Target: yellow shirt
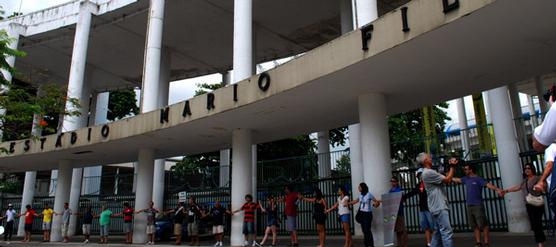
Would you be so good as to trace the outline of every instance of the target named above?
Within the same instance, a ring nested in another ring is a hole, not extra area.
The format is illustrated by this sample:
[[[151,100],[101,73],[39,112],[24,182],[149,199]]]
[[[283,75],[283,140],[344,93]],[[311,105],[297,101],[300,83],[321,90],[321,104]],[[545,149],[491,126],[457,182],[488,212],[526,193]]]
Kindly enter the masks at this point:
[[[43,222],[48,223],[50,223],[52,220],[53,210],[51,209],[45,209],[42,211],[43,217]]]

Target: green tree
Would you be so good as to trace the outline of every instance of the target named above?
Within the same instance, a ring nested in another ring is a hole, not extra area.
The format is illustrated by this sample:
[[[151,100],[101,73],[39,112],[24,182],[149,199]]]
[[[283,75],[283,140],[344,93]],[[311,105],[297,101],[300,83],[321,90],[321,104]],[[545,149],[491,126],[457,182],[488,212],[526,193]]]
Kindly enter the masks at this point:
[[[389,117],[388,122],[390,139],[391,157],[397,161],[402,162],[410,162],[415,158],[417,154],[425,150],[424,143],[423,120],[421,110],[418,109],[407,112],[394,115]],[[439,143],[443,143],[442,133],[445,127],[445,122],[451,119],[446,112],[448,105],[446,102],[432,107],[435,115],[436,136],[432,138],[438,138]],[[435,150],[438,152],[441,150]]]
[[[334,170],[337,176],[350,176],[351,174],[351,163],[349,154],[344,154],[337,160],[336,164],[336,168]]]
[[[113,121],[121,119],[126,117],[135,115],[139,113],[139,108],[136,103],[136,94],[134,89],[127,90],[111,91],[109,95],[109,99],[107,119]]]

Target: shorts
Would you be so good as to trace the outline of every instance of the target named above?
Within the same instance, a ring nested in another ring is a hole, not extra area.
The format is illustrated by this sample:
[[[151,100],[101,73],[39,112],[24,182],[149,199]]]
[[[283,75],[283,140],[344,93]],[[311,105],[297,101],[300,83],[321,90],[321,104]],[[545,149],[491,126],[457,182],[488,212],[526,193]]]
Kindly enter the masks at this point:
[[[147,225],[146,228],[146,234],[154,234],[156,232],[155,225]]]
[[[296,231],[297,227],[297,217],[293,216],[287,216],[286,221],[286,227],[287,231],[291,232],[292,231]]]
[[[83,224],[82,229],[83,235],[90,235],[91,233],[91,224]]]
[[[244,235],[255,234],[255,223],[253,222],[244,222],[243,225],[243,231],[242,231]]]
[[[483,206],[481,205],[474,206],[468,205],[467,209],[469,226],[473,229],[477,228],[478,227],[481,231],[484,227],[488,227],[488,220],[487,220],[485,211]]]
[[[124,233],[132,233],[133,229],[133,224],[130,222],[124,222]]]
[[[213,231],[212,229],[213,234],[220,234],[224,232],[224,228],[223,225],[216,225],[214,226],[213,227]]]
[[[182,234],[182,229],[183,231],[182,224],[174,224],[174,228],[173,232],[175,236],[181,236]]]
[[[435,226],[434,222],[432,219],[432,214],[428,211],[421,211],[420,214],[420,226],[422,231],[429,230],[434,231],[436,227]]]
[[[61,227],[61,233],[62,237],[68,237],[69,223],[63,223]]]
[[[198,236],[199,232],[198,234],[198,224],[195,222],[191,223],[188,223],[187,226],[187,231],[189,236]]]
[[[339,217],[340,223],[347,223],[349,224],[351,219],[350,214],[343,214],[345,215],[340,215]]]
[[[32,231],[32,224],[25,224],[24,229],[24,230],[28,232]]]
[[[51,229],[51,222],[43,222],[42,225],[42,230],[45,231],[50,231]]]
[[[269,218],[266,225],[267,227],[274,226],[278,226],[278,222],[276,218]]]
[[[103,237],[107,237],[109,234],[109,225],[101,225],[100,228],[100,236]]]

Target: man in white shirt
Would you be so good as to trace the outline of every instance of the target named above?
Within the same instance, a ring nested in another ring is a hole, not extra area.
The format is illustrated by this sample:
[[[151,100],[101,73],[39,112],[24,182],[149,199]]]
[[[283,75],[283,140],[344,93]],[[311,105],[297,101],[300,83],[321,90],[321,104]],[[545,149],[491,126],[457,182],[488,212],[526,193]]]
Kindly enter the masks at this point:
[[[539,152],[543,151],[551,144],[556,140],[556,107],[553,103],[555,99],[553,94],[548,100],[550,107],[543,120],[542,124],[535,128],[533,135],[532,145],[535,150]],[[552,92],[556,91],[556,87],[552,86],[550,90]]]
[[[9,204],[7,209],[3,217],[0,217],[0,219],[6,219],[6,223],[4,237],[4,241],[9,244],[10,241],[13,233],[14,227],[15,218],[17,215],[16,211],[13,209],[13,205]]]

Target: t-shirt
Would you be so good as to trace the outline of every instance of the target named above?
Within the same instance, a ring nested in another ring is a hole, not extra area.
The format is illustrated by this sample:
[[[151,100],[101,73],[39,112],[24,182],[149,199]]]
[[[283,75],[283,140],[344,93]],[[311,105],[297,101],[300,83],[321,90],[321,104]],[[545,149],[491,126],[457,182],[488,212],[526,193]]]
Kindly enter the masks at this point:
[[[35,210],[31,209],[29,210],[27,210],[25,214],[25,224],[33,224],[34,217],[36,213]]]
[[[241,208],[244,212],[244,222],[254,222],[255,220],[255,211],[260,208],[260,205],[256,203],[252,202],[248,203],[245,203]]]
[[[158,213],[158,210],[154,208],[149,208],[144,211],[147,215],[147,225],[154,225],[155,223],[156,217],[156,213]]]
[[[110,218],[113,213],[109,210],[103,210],[100,215],[99,222],[101,226],[108,225],[110,224]]]
[[[412,189],[409,193],[405,194],[402,198],[404,200],[416,195],[420,196],[419,197],[419,209],[421,212],[425,212],[429,211],[428,207],[428,203],[427,192],[426,192],[424,183],[421,181],[416,185],[414,189]]]
[[[195,204],[191,205],[189,205],[188,210],[188,223],[193,223],[197,221],[200,213],[200,211],[199,207]]]
[[[49,208],[48,209],[44,209],[42,212],[43,217],[43,221],[44,223],[48,223],[52,222],[52,220],[53,210]]]
[[[466,189],[466,201],[467,205],[471,206],[475,206],[482,205],[483,200],[482,195],[483,188],[487,185],[487,181],[481,177],[477,176],[466,176],[461,178],[461,182],[465,185]]]
[[[287,194],[285,198],[285,212],[286,216],[296,217],[297,215],[297,203],[299,195],[298,192],[291,192]]]
[[[422,174],[422,179],[425,184],[425,188],[427,192],[428,198],[428,203],[429,211],[433,214],[439,213],[440,211],[448,209],[448,202],[445,187],[442,182],[445,177],[441,174],[429,168],[425,168]]]
[[[548,146],[544,153],[545,165],[549,162],[554,162],[556,154],[556,144],[550,144],[552,145]],[[552,177],[552,175],[551,174],[548,178],[547,176],[547,182],[548,188],[550,188]],[[553,167],[553,174],[556,168],[556,167]]]
[[[552,143],[556,140],[556,104],[553,104],[548,111],[544,119],[542,124],[535,128],[534,132],[534,136],[537,141],[542,144],[546,146],[550,145]]]
[[[123,216],[124,222],[129,223],[131,223],[133,219],[133,217],[134,209],[132,208],[125,208],[123,211]]]
[[[225,212],[226,210],[222,207],[213,207],[210,212],[210,215],[213,221],[214,225],[224,225],[224,220]]]
[[[530,179],[526,179],[522,182],[521,187],[522,191],[525,196],[530,193],[531,194],[534,196],[541,196],[542,194],[542,192],[534,190],[534,186],[539,182],[540,178],[540,176],[534,176],[534,177]]]
[[[62,222],[65,224],[69,224],[70,219],[72,211],[70,210],[72,209],[66,208],[68,209],[64,209],[64,211],[62,213]]]
[[[83,215],[83,224],[92,224],[93,219],[93,215],[92,212],[85,212]]]
[[[7,222],[15,221],[14,220],[16,215],[16,211],[13,209],[8,209],[5,213],[5,217],[7,218]]]
[[[363,212],[372,212],[372,200],[375,200],[375,198],[370,192],[366,192],[368,193],[364,195],[365,196],[361,195],[359,197],[360,206],[359,210]]]
[[[341,215],[350,214],[349,205],[348,206],[344,205],[348,202],[349,202],[349,197],[347,196],[342,197],[338,197],[338,214]]]
[[[174,214],[174,223],[177,224],[183,224],[185,217],[184,207],[178,207],[180,208],[176,208]]]
[[[404,213],[403,206],[403,200],[401,201],[400,202],[398,213],[397,215],[399,216],[403,216],[403,211]],[[402,189],[398,186],[391,188],[389,192],[389,193],[393,193],[402,192]]]

